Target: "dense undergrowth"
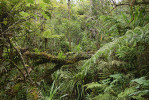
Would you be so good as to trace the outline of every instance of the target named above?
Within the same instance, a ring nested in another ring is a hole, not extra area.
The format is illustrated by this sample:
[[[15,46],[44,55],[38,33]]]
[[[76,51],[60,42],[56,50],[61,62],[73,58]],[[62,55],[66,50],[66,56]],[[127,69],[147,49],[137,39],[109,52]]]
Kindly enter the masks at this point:
[[[58,1],[50,0],[40,0],[36,1],[32,0],[0,0],[0,68],[0,100],[148,100],[149,98],[149,12],[148,2],[145,0],[122,0],[120,3],[112,2],[113,0],[102,1],[96,0],[90,0],[75,1],[78,3],[68,0],[68,2],[62,0]]]

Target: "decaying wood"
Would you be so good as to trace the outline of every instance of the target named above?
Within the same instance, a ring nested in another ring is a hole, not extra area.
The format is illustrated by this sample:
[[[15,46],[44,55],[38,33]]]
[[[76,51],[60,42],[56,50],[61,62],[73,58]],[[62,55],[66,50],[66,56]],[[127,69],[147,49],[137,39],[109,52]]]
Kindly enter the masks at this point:
[[[30,60],[34,60],[34,64],[37,65],[47,63],[52,63],[60,65],[64,65],[73,64],[81,60],[89,59],[92,55],[93,54],[92,52],[82,53],[77,53],[73,54],[73,52],[70,56],[69,54],[64,55],[67,57],[63,58],[63,59],[57,56],[55,56],[48,54],[44,52],[39,53],[31,52],[28,51],[22,54],[25,56],[27,56],[25,57],[32,59]]]

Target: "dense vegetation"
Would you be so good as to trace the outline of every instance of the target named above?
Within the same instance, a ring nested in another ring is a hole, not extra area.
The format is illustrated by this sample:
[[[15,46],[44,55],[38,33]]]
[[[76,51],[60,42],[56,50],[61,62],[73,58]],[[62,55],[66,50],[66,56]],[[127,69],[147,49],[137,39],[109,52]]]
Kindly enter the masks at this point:
[[[121,2],[116,2],[119,0],[40,0],[0,0],[0,100],[149,100],[149,0],[121,0]]]

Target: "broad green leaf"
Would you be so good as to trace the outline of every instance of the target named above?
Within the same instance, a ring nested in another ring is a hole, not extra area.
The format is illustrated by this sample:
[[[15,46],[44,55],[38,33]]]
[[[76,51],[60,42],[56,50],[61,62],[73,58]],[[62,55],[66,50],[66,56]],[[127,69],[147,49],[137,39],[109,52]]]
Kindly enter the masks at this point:
[[[29,2],[26,6],[26,7],[30,7],[31,5]]]
[[[42,14],[44,18],[49,19],[49,17],[46,13],[45,15],[45,12],[41,12],[41,14]]]
[[[45,11],[45,13],[50,19],[51,17],[51,13],[50,13],[47,11]]]
[[[40,3],[39,5],[43,11],[46,11],[46,4],[44,3]]]
[[[24,17],[26,17],[30,15],[26,12],[22,11],[21,13],[20,11],[20,15]]]

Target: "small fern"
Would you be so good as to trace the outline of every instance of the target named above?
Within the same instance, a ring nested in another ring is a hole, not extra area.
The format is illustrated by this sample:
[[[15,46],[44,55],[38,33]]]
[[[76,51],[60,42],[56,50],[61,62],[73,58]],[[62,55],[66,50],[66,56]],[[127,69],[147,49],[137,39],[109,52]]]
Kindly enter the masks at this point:
[[[104,87],[103,86],[103,85],[96,82],[91,82],[93,83],[90,83],[83,86],[88,87],[85,89],[87,89],[100,88]]]

